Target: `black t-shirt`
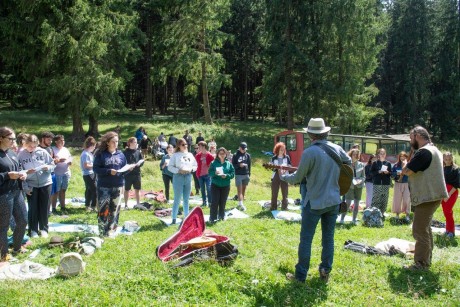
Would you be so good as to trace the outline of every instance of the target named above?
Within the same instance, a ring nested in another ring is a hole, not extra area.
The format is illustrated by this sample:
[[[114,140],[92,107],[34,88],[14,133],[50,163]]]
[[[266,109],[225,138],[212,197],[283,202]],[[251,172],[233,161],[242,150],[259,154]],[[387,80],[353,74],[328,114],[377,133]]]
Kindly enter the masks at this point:
[[[452,166],[445,166],[444,169],[444,175],[446,183],[451,185],[455,187],[455,188],[459,188],[460,182],[460,168],[458,168],[458,167],[454,169]]]
[[[430,151],[422,148],[416,152],[407,165],[407,168],[416,173],[419,171],[423,171],[427,169],[430,165],[432,160],[432,155]]]

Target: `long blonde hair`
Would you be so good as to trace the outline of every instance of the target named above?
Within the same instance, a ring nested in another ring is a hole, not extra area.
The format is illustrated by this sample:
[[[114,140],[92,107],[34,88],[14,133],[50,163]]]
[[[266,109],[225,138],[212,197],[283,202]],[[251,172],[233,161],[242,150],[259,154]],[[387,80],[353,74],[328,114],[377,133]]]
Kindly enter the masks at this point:
[[[452,169],[457,169],[458,167],[455,163],[455,159],[452,153],[448,151],[444,153],[443,156],[450,156],[452,159]],[[444,161],[443,159],[443,164],[444,168],[446,166],[444,162]]]

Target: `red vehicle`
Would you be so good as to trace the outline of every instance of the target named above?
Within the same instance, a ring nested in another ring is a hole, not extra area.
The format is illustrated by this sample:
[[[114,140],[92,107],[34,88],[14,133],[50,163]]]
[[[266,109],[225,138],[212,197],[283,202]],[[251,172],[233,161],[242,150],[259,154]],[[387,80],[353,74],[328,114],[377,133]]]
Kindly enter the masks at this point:
[[[361,151],[361,162],[367,162],[370,154],[375,154],[378,148],[384,148],[387,153],[387,160],[393,164],[397,162],[397,154],[402,151],[410,152],[411,148],[409,135],[394,135],[372,136],[344,135],[345,134],[329,134],[328,140],[340,146],[347,152],[353,145],[358,144]],[[286,130],[275,135],[274,140],[275,144],[278,142],[282,142],[286,144],[287,153],[289,154],[293,166],[297,167],[300,161],[303,152],[311,143],[306,131],[300,131]]]

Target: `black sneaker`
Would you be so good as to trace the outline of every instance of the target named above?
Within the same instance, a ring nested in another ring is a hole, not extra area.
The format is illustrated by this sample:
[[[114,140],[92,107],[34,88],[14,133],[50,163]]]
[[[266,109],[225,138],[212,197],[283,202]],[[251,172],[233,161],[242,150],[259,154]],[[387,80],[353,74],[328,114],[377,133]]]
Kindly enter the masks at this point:
[[[204,208],[208,207],[207,206],[207,204],[203,204],[199,207]]]
[[[324,268],[320,268],[319,271],[320,278],[323,282],[328,283],[329,278],[329,274]]]
[[[55,209],[57,208],[53,208],[52,211],[52,215],[59,215],[57,210]]]

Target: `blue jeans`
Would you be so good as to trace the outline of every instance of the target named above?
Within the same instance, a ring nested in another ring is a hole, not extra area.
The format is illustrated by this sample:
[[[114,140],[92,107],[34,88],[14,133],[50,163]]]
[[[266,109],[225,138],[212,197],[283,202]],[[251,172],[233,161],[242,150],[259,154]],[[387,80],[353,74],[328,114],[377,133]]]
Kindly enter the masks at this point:
[[[298,253],[298,262],[296,266],[295,275],[296,279],[303,282],[306,278],[310,265],[311,252],[312,242],[318,222],[321,220],[322,240],[322,249],[320,269],[324,269],[328,274],[332,269],[334,250],[334,234],[336,221],[339,211],[339,206],[337,205],[320,210],[311,209],[310,202],[307,202],[302,211],[302,220]]]
[[[201,192],[202,200],[202,204],[204,205],[209,204],[207,205],[211,205],[211,179],[209,175],[204,175],[199,177],[199,183]],[[207,198],[207,203],[206,200],[206,196]]]
[[[172,219],[176,219],[178,212],[182,196],[183,198],[183,207],[184,211],[183,213],[184,219],[188,215],[189,211],[189,201],[191,189],[192,174],[173,174],[173,180],[174,200],[172,212]]]

